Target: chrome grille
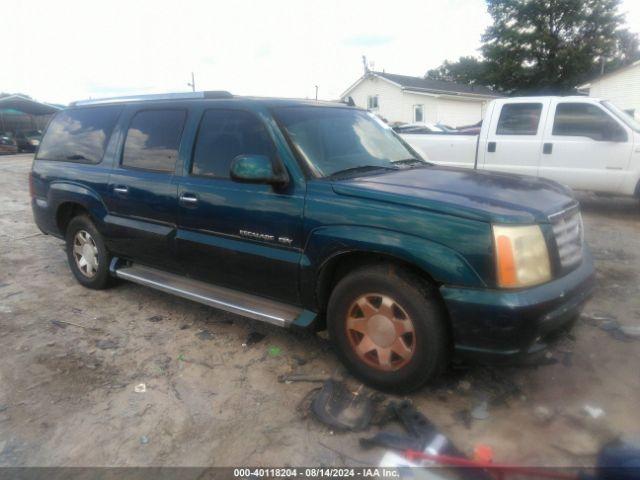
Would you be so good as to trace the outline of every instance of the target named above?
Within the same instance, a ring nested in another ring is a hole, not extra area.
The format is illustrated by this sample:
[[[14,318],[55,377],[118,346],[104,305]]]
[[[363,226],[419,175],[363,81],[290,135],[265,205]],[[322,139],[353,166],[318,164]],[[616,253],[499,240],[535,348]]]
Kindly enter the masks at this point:
[[[580,263],[583,255],[583,226],[582,219],[578,205],[549,216],[554,234],[561,266],[564,269],[570,268]]]

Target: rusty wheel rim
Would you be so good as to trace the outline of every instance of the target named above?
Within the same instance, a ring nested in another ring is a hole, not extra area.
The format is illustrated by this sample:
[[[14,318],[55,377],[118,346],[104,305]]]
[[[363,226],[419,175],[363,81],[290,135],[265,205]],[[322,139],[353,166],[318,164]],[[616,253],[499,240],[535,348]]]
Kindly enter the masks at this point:
[[[358,357],[366,364],[380,371],[395,371],[405,366],[412,359],[415,349],[415,331],[413,322],[411,318],[398,302],[389,296],[375,293],[370,293],[358,297],[349,308],[346,321],[346,333],[351,347]]]

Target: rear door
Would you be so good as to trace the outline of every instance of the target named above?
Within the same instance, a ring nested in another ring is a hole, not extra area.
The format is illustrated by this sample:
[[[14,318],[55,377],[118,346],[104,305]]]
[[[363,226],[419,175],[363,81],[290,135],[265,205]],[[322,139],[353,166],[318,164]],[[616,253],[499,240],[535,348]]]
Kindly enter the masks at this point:
[[[177,185],[174,174],[183,130],[187,115],[186,108],[130,108],[126,119],[127,125],[122,148],[110,176],[107,199],[109,215],[106,220],[110,228],[110,242],[115,253],[150,265],[179,271],[173,247],[177,216]]]
[[[269,156],[274,162],[279,162],[279,155],[268,127],[257,114],[245,110],[219,107],[205,110],[202,115],[191,158],[179,183],[179,226],[176,243],[182,263],[191,276],[216,284],[292,303],[298,303],[298,270],[302,249],[302,222],[304,203],[304,187],[293,182],[281,189],[265,184],[238,183],[230,179],[229,173],[232,160],[240,154],[256,154]]]
[[[533,98],[525,101],[521,99],[496,104],[493,109],[488,130],[486,141],[481,142],[484,151],[480,153],[483,160],[482,164],[485,169],[537,176],[541,152],[544,120],[547,114],[550,100],[542,98]]]
[[[552,179],[576,189],[609,192],[617,192],[624,179],[633,149],[633,137],[626,127],[616,119],[603,107],[596,103],[577,100],[566,100],[558,99],[553,102],[546,127],[543,150],[540,166],[540,176]]]

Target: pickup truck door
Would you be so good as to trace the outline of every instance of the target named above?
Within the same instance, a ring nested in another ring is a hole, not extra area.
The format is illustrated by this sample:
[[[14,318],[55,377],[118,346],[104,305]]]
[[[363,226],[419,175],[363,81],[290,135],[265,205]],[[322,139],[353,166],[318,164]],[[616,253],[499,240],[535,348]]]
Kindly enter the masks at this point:
[[[550,101],[547,99],[533,98],[529,100],[507,100],[495,103],[492,110],[486,135],[479,144],[481,148],[479,166],[485,169],[537,176],[541,152],[541,147],[543,136],[543,128]]]
[[[129,109],[122,120],[125,125],[125,138],[110,175],[107,195],[105,199],[109,213],[105,220],[108,230],[109,245],[114,254],[133,259],[152,266],[179,271],[173,248],[173,238],[176,229],[177,211],[177,186],[174,173],[182,134],[187,114],[186,109],[174,108],[155,108],[141,110]]]
[[[545,130],[543,150],[540,165],[540,176],[552,179],[576,189],[609,192],[616,193],[623,182],[633,149],[633,136],[631,131],[614,117],[601,105],[596,102],[581,100],[561,100],[553,100]]]
[[[180,180],[178,189],[179,215],[176,243],[180,260],[190,276],[219,285],[291,303],[298,303],[298,268],[302,250],[302,223],[304,203],[304,189],[292,183],[281,189],[265,184],[239,183],[228,178],[232,159],[241,154],[262,154],[278,162],[278,153],[268,129],[262,120],[253,113],[239,109],[215,108],[203,111],[196,136],[191,157]]]

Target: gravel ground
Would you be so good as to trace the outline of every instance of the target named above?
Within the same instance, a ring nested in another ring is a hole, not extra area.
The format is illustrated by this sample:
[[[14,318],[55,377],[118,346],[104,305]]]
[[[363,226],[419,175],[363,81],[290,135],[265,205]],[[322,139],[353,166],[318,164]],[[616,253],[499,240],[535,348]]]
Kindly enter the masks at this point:
[[[0,466],[121,466],[340,465],[377,464],[384,451],[362,449],[357,441],[363,434],[333,432],[308,415],[307,395],[318,383],[278,383],[278,376],[294,372],[320,374],[342,379],[353,389],[369,393],[343,371],[323,336],[284,331],[125,282],[108,291],[90,291],[76,283],[69,272],[61,240],[40,234],[32,221],[27,184],[31,155],[0,156]],[[638,367],[640,343],[607,330],[604,320],[583,318],[550,352],[547,366],[492,369],[478,366],[451,370],[443,379],[407,397],[461,449],[470,453],[479,442],[492,446],[496,460],[533,465],[589,465],[600,444],[616,436],[640,433],[640,375]],[[622,325],[640,326],[640,207],[636,201],[581,195],[588,242],[596,258],[598,290],[584,312],[611,315]],[[469,413],[484,399],[488,400],[488,419],[476,420]],[[584,413],[584,405],[601,408],[604,412],[597,420]],[[254,331],[266,336],[254,343],[246,341]],[[144,393],[135,391],[140,383],[146,386]]]

